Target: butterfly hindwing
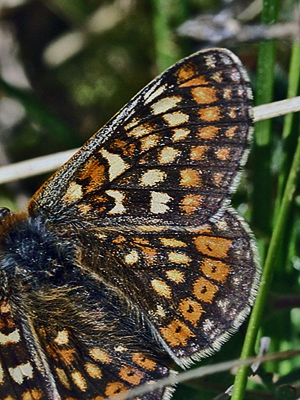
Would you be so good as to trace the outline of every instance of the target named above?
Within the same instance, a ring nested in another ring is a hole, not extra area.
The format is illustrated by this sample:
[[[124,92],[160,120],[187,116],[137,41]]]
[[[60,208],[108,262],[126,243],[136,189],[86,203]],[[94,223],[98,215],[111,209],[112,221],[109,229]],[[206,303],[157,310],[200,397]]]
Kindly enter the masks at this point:
[[[92,248],[82,254],[82,264],[112,286],[117,287],[129,300],[134,308],[141,310],[149,324],[154,328],[172,357],[181,365],[188,365],[191,360],[200,358],[211,353],[218,348],[230,334],[238,328],[248,313],[256,292],[258,277],[256,262],[256,250],[246,225],[234,211],[228,210],[216,221],[179,230],[162,227],[139,226],[139,232],[132,230],[115,231],[101,230],[101,234],[97,231],[83,243],[83,248],[87,248],[88,242]],[[102,248],[98,253],[97,248]]]

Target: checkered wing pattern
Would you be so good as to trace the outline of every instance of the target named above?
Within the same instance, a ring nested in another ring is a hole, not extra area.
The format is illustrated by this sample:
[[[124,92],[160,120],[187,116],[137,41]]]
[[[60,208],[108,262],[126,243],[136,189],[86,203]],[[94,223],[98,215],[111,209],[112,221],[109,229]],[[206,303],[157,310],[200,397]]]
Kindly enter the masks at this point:
[[[102,400],[171,374],[170,366],[173,360],[182,367],[217,350],[232,332],[237,329],[248,313],[254,297],[258,278],[254,244],[246,224],[229,206],[231,192],[237,183],[240,170],[246,160],[252,131],[251,94],[248,80],[239,60],[228,50],[215,49],[197,53],[179,62],[148,85],[41,187],[29,203],[28,214],[4,215],[0,223],[1,277],[3,283],[0,292],[0,398],[24,400]],[[138,397],[143,400],[165,400],[170,398],[170,387]]]
[[[250,107],[251,95],[249,84],[239,60],[229,51],[211,50],[195,54],[173,66],[143,90],[109,123],[101,130],[60,170],[41,189],[33,199],[30,209],[32,214],[53,214],[56,220],[61,214],[63,219],[67,214],[78,215],[98,226],[134,225],[142,223],[182,226],[204,223],[220,211],[236,181],[237,174],[246,159],[249,145],[252,120]]]

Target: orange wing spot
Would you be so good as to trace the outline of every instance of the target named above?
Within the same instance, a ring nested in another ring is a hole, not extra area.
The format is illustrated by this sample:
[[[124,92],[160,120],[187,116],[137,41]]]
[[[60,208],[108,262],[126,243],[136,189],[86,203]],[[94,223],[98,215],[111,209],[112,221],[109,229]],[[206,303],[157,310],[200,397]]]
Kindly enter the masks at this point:
[[[100,368],[96,365],[92,363],[88,362],[84,364],[84,367],[89,376],[91,376],[93,378],[101,379],[102,377],[102,372]]]
[[[146,259],[147,259],[148,263],[150,264],[154,262],[157,254],[157,250],[153,248],[147,247],[143,247],[142,250]]]
[[[145,373],[142,372],[132,367],[124,366],[120,368],[119,375],[120,378],[135,386],[140,384],[141,380],[145,377]]]
[[[192,148],[191,146],[190,154],[191,160],[195,161],[198,160],[204,160],[206,152],[209,147],[207,146],[193,146]]]
[[[209,104],[214,102],[217,101],[216,91],[214,88],[208,87],[196,87],[191,89],[191,93],[193,97],[197,104]]]
[[[187,194],[189,195],[184,196],[181,201],[180,203],[180,207],[184,213],[185,212],[187,214],[191,214],[197,211],[201,204],[203,200],[203,196],[199,195]]]
[[[57,357],[65,363],[65,364],[70,365],[74,362],[75,357],[74,356],[75,350],[73,349],[65,349],[63,350],[56,350],[57,353],[59,357]]]
[[[237,126],[233,127],[232,127],[226,130],[225,132],[225,136],[231,139],[234,138],[237,132],[236,132],[238,128]]]
[[[91,400],[105,400],[104,397],[100,396],[97,396],[90,399]],[[69,400],[69,398],[64,399],[67,400]],[[75,398],[74,400],[76,400]]]
[[[232,90],[228,88],[226,89],[224,89],[223,94],[223,98],[227,100],[230,100],[232,97]]]
[[[215,136],[219,134],[219,128],[215,126],[208,126],[203,128],[198,131],[197,136],[201,139],[208,140],[206,139],[211,139],[215,138]]]
[[[185,346],[188,342],[191,337],[195,337],[195,334],[190,330],[186,324],[181,321],[177,320],[179,319],[175,319],[170,322],[166,328],[161,328],[159,329],[163,337],[166,341],[171,347],[180,346]]]
[[[125,141],[120,139],[116,139],[111,143],[110,148],[113,150],[121,150],[123,155],[130,156],[131,156],[134,154],[136,147],[135,143],[130,143],[130,144]]]
[[[160,279],[153,279],[151,282],[151,284],[153,288],[158,294],[159,295],[169,299],[173,296],[172,295],[171,289],[167,283]]]
[[[124,236],[120,235],[118,235],[113,241],[113,243],[117,243],[118,244],[126,242],[126,240]]]
[[[78,178],[81,180],[88,178],[90,179],[88,184],[83,186],[86,193],[89,193],[102,186],[106,179],[105,176],[105,167],[99,160],[91,158],[88,162],[84,167],[79,173]]]
[[[127,132],[127,136],[130,137],[140,138],[144,136],[148,135],[154,131],[155,127],[156,126],[151,125],[148,123],[143,123],[145,124],[141,124],[132,129]]]
[[[230,272],[230,268],[229,265],[220,261],[207,258],[206,258],[202,261],[201,268],[202,272],[207,276],[219,282],[225,282]]]
[[[117,382],[109,382],[106,387],[105,390],[105,396],[109,398],[120,394],[123,393],[129,389],[122,383],[120,382],[115,381]]]
[[[207,122],[216,121],[222,120],[220,119],[222,118],[221,109],[217,106],[213,107],[210,107],[199,110],[200,119]]]
[[[210,228],[212,227],[207,224],[204,224],[204,225],[192,227],[188,227],[186,228],[188,232],[190,232],[194,234],[198,234],[211,233],[212,229]]]
[[[231,108],[228,114],[230,118],[235,119],[237,116],[236,112],[236,108]]]
[[[185,169],[180,172],[181,177],[180,184],[181,186],[190,187],[194,187],[201,186],[201,182],[200,178],[199,173],[197,170],[189,168]]]
[[[185,279],[185,277],[184,273],[176,269],[172,269],[174,270],[170,270],[166,271],[166,274],[167,278],[176,283],[180,283],[184,281]]]
[[[215,237],[213,236],[198,236],[194,238],[194,242],[197,249],[200,253],[216,258],[223,259],[227,257],[227,254],[232,244],[232,241],[228,239]]]
[[[78,371],[75,371],[71,373],[71,375],[72,379],[75,384],[81,391],[85,391],[87,388],[87,383],[82,374]]]
[[[109,354],[105,351],[101,349],[97,348],[91,348],[89,351],[90,356],[96,361],[103,363],[111,363],[112,361],[112,359]]]
[[[43,396],[43,392],[42,394],[41,390],[35,388],[33,389],[29,389],[22,393],[22,400],[40,400]],[[5,397],[5,399],[3,400],[15,400],[14,398],[9,395],[10,396]]]
[[[70,183],[65,194],[62,199],[64,201],[62,202],[72,203],[77,201],[78,200],[82,199],[83,196],[82,185],[78,184],[74,181]]]
[[[217,157],[218,158],[223,161],[225,161],[229,159],[230,155],[230,149],[226,148],[222,148],[218,150],[215,153]]]
[[[151,371],[155,370],[157,363],[143,354],[141,353],[133,353],[132,357],[132,361],[139,366],[145,369],[146,370]]]
[[[220,184],[221,184],[224,177],[224,174],[222,173],[214,173],[213,175],[214,181],[216,185],[216,186],[220,186]]]
[[[187,128],[177,128],[172,131],[173,133],[173,134],[172,138],[174,142],[186,139],[186,137],[190,134],[190,130]]]
[[[55,370],[59,380],[63,386],[70,390],[71,388],[71,386],[67,376],[64,370],[60,368],[55,368]]]
[[[161,138],[161,134],[157,133],[156,133],[151,134],[151,135],[140,138],[140,147],[141,151],[147,151],[152,148],[153,148],[157,145]]]
[[[90,204],[79,204],[77,207],[79,211],[83,213],[84,214],[85,214],[91,210],[92,208],[93,210],[93,206]]]
[[[190,298],[185,298],[187,299],[182,300],[179,305],[179,309],[183,317],[190,322],[195,326],[197,326],[197,324],[201,317],[204,311],[200,303]]]
[[[183,264],[187,265],[192,261],[190,257],[189,257],[185,254],[180,253],[176,252],[170,252],[168,255],[169,261],[173,263],[179,264]]]
[[[180,151],[177,150],[172,147],[164,147],[158,156],[158,161],[162,164],[167,164],[172,162],[180,155]]]
[[[203,76],[199,76],[194,78],[193,78],[184,83],[180,84],[180,87],[184,87],[197,86],[203,85],[208,83],[207,79]]]
[[[214,297],[218,290],[217,286],[216,286],[206,279],[202,277],[200,277],[195,283],[193,287],[193,293],[194,295],[198,300],[211,303]]]
[[[180,240],[172,238],[160,238],[161,243],[165,246],[176,247],[187,247],[187,244],[184,242]]]
[[[46,349],[49,357],[52,357],[55,361],[59,361],[64,363],[67,365],[71,365],[73,362],[75,358],[74,356],[75,350],[73,349],[64,349],[62,350],[56,347],[55,346],[55,350],[51,345],[47,345],[49,346],[46,346]]]
[[[134,237],[136,238],[133,238],[133,242],[137,244],[144,245],[148,245],[149,243],[149,241],[147,239],[138,237]]]
[[[178,83],[180,83],[185,80],[190,79],[197,73],[197,66],[191,62],[190,63],[184,64],[182,66],[176,73],[178,79]]]

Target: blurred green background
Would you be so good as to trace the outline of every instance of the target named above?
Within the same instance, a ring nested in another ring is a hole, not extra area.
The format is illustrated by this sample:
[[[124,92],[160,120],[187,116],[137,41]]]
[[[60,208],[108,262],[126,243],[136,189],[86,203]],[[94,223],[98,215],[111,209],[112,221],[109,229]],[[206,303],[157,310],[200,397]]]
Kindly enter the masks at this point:
[[[290,0],[276,1],[264,1],[264,8],[260,2],[237,1],[171,0],[119,0],[111,1],[89,0],[3,0],[0,4],[0,164],[3,165],[80,146],[156,75],[181,58],[203,48],[214,47],[228,47],[240,57],[252,80],[257,105],[299,94],[300,49],[299,42],[299,3]],[[277,222],[284,188],[294,155],[299,131],[299,116],[282,117],[257,124],[256,135],[251,155],[233,203],[249,222],[257,238],[263,265],[272,233]],[[300,348],[300,290],[299,285],[300,199],[298,186],[291,202],[273,265],[273,278],[260,328],[260,336],[265,335],[271,338],[270,352]],[[245,399],[296,399],[300,397],[300,356],[290,360],[268,363],[261,368],[256,376],[250,379]],[[179,385],[173,399],[212,399],[221,394],[234,382],[232,371]],[[47,176],[36,177],[0,186],[0,204],[15,209],[23,206]],[[243,344],[247,322],[219,352],[201,363],[207,364],[239,357]]]

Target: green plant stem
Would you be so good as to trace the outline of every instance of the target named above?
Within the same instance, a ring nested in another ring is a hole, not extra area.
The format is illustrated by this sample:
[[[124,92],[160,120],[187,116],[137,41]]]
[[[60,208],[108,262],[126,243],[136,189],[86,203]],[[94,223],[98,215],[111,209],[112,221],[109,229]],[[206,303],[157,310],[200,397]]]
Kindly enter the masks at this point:
[[[286,115],[284,119],[283,133],[282,137],[283,141],[283,148],[282,165],[281,172],[279,178],[278,188],[276,201],[275,212],[275,218],[278,213],[281,201],[285,183],[287,178],[288,172],[290,168],[291,158],[291,154],[293,154],[297,137],[294,137],[293,132],[297,132],[297,128],[293,130],[293,125],[295,118],[295,114],[291,113]],[[291,60],[289,74],[289,83],[287,93],[287,98],[291,98],[297,96],[299,92],[300,76],[300,43],[298,42],[293,44],[291,55]]]
[[[248,330],[247,331],[241,356],[241,359],[247,359],[253,351],[267,296],[273,273],[273,269],[276,259],[277,251],[283,237],[290,209],[297,184],[297,179],[300,169],[300,138],[299,136],[297,146],[292,165],[284,192],[279,214],[270,243],[263,271],[260,285],[257,297],[249,322]],[[232,400],[242,400],[244,393],[247,379],[248,367],[240,367],[236,376],[234,388],[232,396]]]
[[[153,14],[153,21],[154,37],[156,53],[156,64],[160,73],[184,56],[180,46],[176,43],[174,31],[178,25],[184,21],[188,14],[189,1],[181,0],[152,0]]]
[[[272,212],[271,203],[272,182],[270,164],[271,166],[271,156],[272,120],[265,120],[257,123],[255,127],[255,132],[253,154],[254,161],[253,180],[253,198],[252,221],[252,226],[266,234],[271,230],[270,224]],[[276,41],[264,41],[259,44],[256,88],[255,105],[265,104],[273,101],[276,46]],[[273,24],[277,20],[278,0],[264,0],[261,21],[264,24]]]

